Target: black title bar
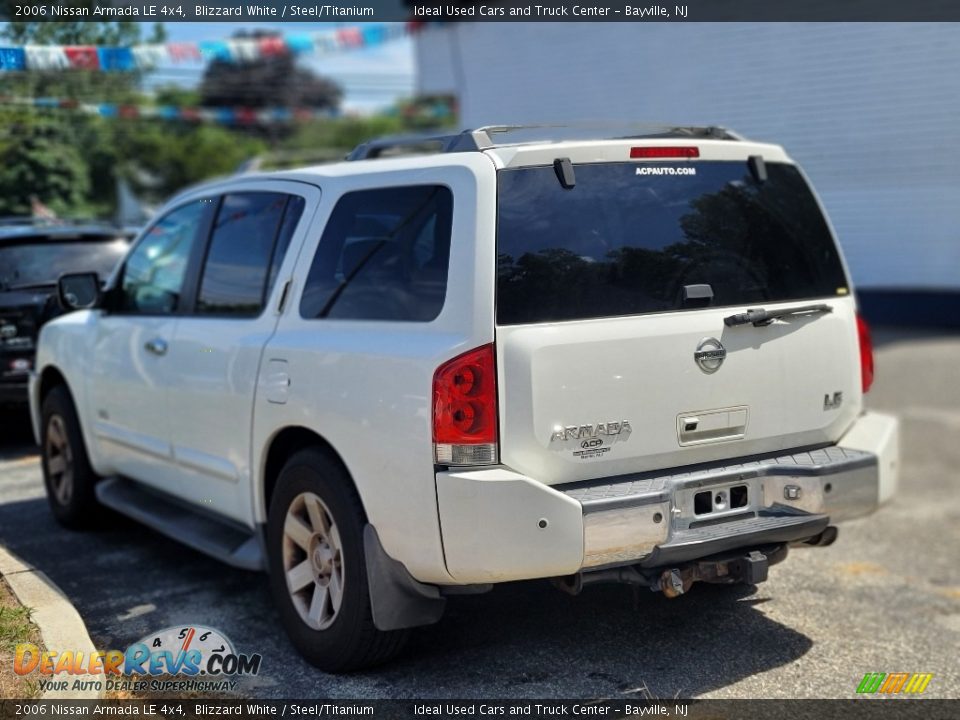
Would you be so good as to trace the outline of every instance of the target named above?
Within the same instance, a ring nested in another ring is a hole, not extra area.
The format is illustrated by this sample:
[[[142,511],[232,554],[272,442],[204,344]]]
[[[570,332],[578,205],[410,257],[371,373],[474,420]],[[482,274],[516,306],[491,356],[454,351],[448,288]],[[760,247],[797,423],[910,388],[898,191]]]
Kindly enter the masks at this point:
[[[294,700],[224,699],[177,699],[76,701],[66,700],[0,700],[0,720],[15,720],[51,717],[97,717],[120,716],[179,718],[186,720],[214,717],[238,719],[271,717],[280,718],[379,718],[385,720],[430,720],[434,718],[469,720],[505,720],[509,718],[552,718],[662,720],[955,720],[960,709],[960,700],[926,700],[918,697],[905,699],[793,700],[731,700],[623,699],[579,700],[545,699],[509,700],[410,700],[316,699]]]
[[[565,22],[621,22],[826,21],[888,21],[909,22],[932,21],[960,21],[960,4],[954,0],[915,0],[900,2],[889,0],[682,0],[678,3],[613,0],[539,0],[535,2],[481,2],[472,0],[447,2],[406,0],[260,0],[102,0],[98,2],[80,3],[52,0],[5,2],[0,3],[0,20],[36,22],[66,20],[157,22],[231,21],[236,22],[387,22],[410,21],[439,22],[465,21],[474,22]]]

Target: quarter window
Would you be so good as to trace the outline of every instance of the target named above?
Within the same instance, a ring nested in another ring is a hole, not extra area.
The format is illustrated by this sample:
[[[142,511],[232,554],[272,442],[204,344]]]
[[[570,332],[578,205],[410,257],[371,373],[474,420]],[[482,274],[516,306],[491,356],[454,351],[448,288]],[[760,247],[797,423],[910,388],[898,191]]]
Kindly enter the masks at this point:
[[[158,315],[171,314],[177,311],[180,303],[188,263],[203,223],[205,205],[201,200],[180,207],[172,211],[155,223],[141,240],[126,261],[122,275],[120,309],[125,312]]]
[[[436,318],[442,309],[446,293],[454,197],[448,187],[437,185],[420,185],[357,191],[345,194],[337,203],[326,226],[310,269],[300,306],[301,316],[310,319],[327,317],[342,319],[413,321],[427,322]]]

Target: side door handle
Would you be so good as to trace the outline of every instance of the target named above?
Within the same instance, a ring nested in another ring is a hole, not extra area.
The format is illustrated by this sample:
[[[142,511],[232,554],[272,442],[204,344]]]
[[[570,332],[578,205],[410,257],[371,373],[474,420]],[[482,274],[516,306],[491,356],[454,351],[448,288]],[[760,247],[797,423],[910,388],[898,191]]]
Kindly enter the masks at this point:
[[[157,356],[162,356],[166,354],[168,347],[167,342],[160,338],[155,338],[146,342],[144,346],[145,350]]]

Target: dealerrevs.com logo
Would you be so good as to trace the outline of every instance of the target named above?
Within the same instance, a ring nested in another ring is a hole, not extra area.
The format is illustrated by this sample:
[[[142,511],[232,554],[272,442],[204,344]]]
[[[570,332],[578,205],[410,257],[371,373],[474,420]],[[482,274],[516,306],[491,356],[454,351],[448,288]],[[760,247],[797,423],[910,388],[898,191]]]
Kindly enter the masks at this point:
[[[236,677],[258,675],[262,659],[261,654],[237,654],[232,642],[222,633],[211,628],[196,625],[171,627],[146,636],[125,649],[86,653],[76,650],[43,650],[30,643],[16,646],[13,671],[19,675],[39,674],[39,690],[107,690],[170,692],[201,691],[222,692],[235,690],[238,683]]]

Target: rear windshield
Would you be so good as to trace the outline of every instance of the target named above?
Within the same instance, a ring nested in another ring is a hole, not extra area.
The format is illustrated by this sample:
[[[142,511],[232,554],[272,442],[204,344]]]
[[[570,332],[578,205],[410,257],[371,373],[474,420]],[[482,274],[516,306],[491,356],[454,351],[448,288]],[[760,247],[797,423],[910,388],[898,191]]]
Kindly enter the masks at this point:
[[[105,236],[94,236],[88,239],[60,242],[45,240],[34,243],[25,242],[0,247],[0,289],[14,289],[20,286],[55,284],[61,274],[71,272],[98,272],[101,279],[106,279],[128,248],[128,242],[124,238]]]
[[[837,249],[811,191],[795,167],[779,163],[766,163],[767,180],[757,182],[745,162],[706,162],[606,163],[575,165],[575,186],[564,189],[553,166],[502,170],[499,174],[497,319],[499,324],[520,324],[642,314],[702,307],[702,301],[685,300],[684,286],[709,284],[713,292],[712,306],[742,306],[847,294],[847,283]]]

